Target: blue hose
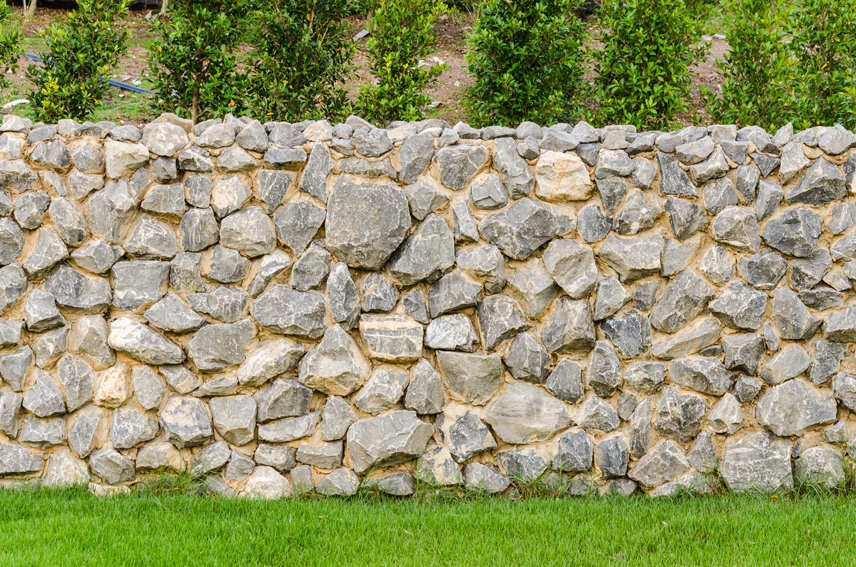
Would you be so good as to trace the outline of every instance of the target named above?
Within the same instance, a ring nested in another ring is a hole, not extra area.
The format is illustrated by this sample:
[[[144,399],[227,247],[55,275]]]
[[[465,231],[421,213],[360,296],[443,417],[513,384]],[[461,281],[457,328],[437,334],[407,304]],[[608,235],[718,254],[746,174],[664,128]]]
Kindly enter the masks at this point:
[[[111,79],[107,79],[108,85],[127,91],[143,94],[155,94],[154,91],[149,90],[126,83],[125,83]],[[39,56],[28,53],[23,54],[29,59],[38,62],[44,62]]]

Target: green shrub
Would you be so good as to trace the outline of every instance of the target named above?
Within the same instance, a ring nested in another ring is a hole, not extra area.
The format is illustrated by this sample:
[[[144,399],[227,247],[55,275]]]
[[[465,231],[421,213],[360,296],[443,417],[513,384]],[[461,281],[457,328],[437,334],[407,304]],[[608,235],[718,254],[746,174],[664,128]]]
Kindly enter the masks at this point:
[[[251,66],[255,77],[251,89],[252,112],[262,118],[295,122],[307,119],[346,117],[350,107],[343,84],[350,73],[355,46],[348,33],[348,24],[343,20],[350,12],[352,0],[269,0],[263,7],[255,12],[253,20],[253,42],[255,46]]]
[[[468,39],[467,64],[475,82],[465,100],[475,123],[513,126],[527,120],[544,124],[578,118],[582,115],[582,103],[587,85],[583,76],[586,69],[585,43],[586,39],[585,24],[573,13],[582,6],[582,0],[517,0],[511,3],[504,0],[486,0],[480,7],[478,17]]]
[[[787,85],[788,67],[788,53],[784,44],[783,9],[781,0],[729,0],[726,6],[733,23],[727,33],[730,49],[717,64],[723,82],[721,96],[705,91],[709,111],[715,121],[722,124],[757,125],[773,131],[787,121],[788,107]]]
[[[697,45],[700,34],[700,20],[687,10],[683,0],[612,0],[604,2],[599,15],[601,32],[598,36],[604,47],[595,51],[596,86],[600,105],[600,122],[613,124],[626,123],[642,128],[667,129],[677,114],[688,109],[692,84],[690,66],[698,62],[705,54],[707,48]]]
[[[434,39],[431,32],[435,18],[446,10],[445,4],[432,0],[377,0],[374,9],[374,15],[367,26],[372,35],[368,42],[369,67],[376,80],[376,84],[366,85],[360,90],[357,106],[365,118],[379,124],[395,120],[416,120],[422,118],[424,109],[430,102],[430,98],[421,91],[442,73],[447,65],[435,65],[425,68],[418,67],[419,60],[428,55]]]
[[[791,88],[794,98],[794,126],[801,128],[839,123],[848,128],[856,128],[856,85],[853,80],[856,67],[856,0],[803,0],[795,4],[789,16],[794,69],[792,73]]]
[[[160,37],[149,45],[149,67],[152,74],[157,108],[191,118],[194,122],[211,117],[244,110],[247,86],[247,74],[239,70],[237,48],[245,38],[244,30],[251,3],[247,0],[174,0],[167,11],[167,18],[155,21],[155,28]]]
[[[128,0],[79,0],[77,9],[69,14],[64,22],[51,25],[38,33],[48,49],[40,54],[44,62],[43,66],[32,65],[27,68],[26,75],[36,88],[30,98],[37,119],[53,122],[66,118],[86,120],[101,102],[109,86],[107,80],[117,66],[119,58],[126,50],[127,28],[122,28],[116,21],[119,16],[127,13]]]
[[[0,33],[0,74],[0,89],[6,91],[11,85],[6,73],[16,73],[19,67],[18,62],[19,57],[23,52],[21,46],[23,39],[23,33],[14,30]],[[0,5],[0,25],[5,26],[10,23],[12,14],[11,8],[5,2]],[[4,100],[8,99],[4,91]]]

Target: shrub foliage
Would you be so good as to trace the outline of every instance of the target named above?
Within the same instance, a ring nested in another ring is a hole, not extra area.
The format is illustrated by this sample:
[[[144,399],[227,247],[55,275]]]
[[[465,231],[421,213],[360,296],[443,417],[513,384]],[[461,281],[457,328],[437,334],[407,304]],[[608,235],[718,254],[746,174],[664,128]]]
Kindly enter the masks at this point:
[[[255,49],[251,64],[255,78],[251,86],[252,112],[262,118],[291,121],[328,117],[334,119],[347,115],[350,105],[343,85],[351,70],[355,47],[348,33],[348,25],[344,19],[350,12],[352,0],[270,0],[254,14],[252,38]]]
[[[35,87],[30,99],[38,119],[51,122],[66,118],[84,120],[90,116],[103,99],[109,86],[107,80],[117,66],[119,58],[126,51],[127,29],[122,27],[116,18],[125,14],[130,0],[79,0],[77,9],[70,13],[64,22],[51,25],[38,33],[48,49],[40,54],[44,62],[42,66],[30,65],[25,74]]]
[[[155,21],[155,28],[160,37],[149,45],[149,66],[152,74],[157,106],[161,110],[188,117],[194,121],[231,112],[244,111],[247,85],[247,74],[239,69],[236,48],[243,42],[246,21],[251,7],[249,0],[173,0],[167,12],[167,19]]]
[[[18,60],[23,51],[21,47],[23,39],[23,34],[16,30],[11,30],[0,33],[0,74],[0,89],[7,90],[10,86],[10,82],[7,76],[10,73],[16,73],[19,67]],[[0,5],[0,25],[7,26],[10,22],[12,15],[12,10],[5,2]],[[7,98],[4,92],[4,99]]]
[[[485,0],[480,7],[477,20],[468,38],[467,66],[475,82],[465,100],[475,123],[486,124],[516,125],[525,120],[546,124],[580,117],[587,85],[584,79],[586,67],[585,43],[586,39],[585,24],[574,13],[582,7],[582,0],[517,0],[511,3],[504,0]]]
[[[357,106],[365,118],[380,124],[395,120],[417,120],[422,118],[425,107],[430,103],[430,97],[423,93],[424,88],[439,76],[447,66],[443,65],[420,67],[420,59],[428,55],[433,41],[432,28],[436,17],[446,10],[445,4],[433,0],[376,0],[373,16],[367,26],[372,35],[368,42],[369,67],[376,80],[375,84],[365,85],[360,91]]]
[[[677,114],[688,109],[692,84],[690,67],[700,61],[706,52],[706,48],[698,45],[700,34],[700,21],[688,10],[682,0],[626,0],[604,2],[600,14],[600,40],[603,44],[602,49],[594,51],[595,69],[598,74],[596,85],[599,96],[601,123],[632,124],[640,128],[667,129]]]

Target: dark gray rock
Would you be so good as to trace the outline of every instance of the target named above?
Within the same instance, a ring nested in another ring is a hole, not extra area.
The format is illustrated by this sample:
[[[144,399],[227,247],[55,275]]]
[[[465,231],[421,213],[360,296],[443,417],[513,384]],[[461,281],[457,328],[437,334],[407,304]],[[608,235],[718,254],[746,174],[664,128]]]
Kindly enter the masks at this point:
[[[820,157],[802,176],[799,184],[788,192],[787,200],[792,203],[804,203],[809,205],[818,206],[843,198],[847,193],[844,176],[838,168],[823,157]]]
[[[651,326],[647,318],[635,310],[631,310],[620,316],[616,316],[606,320],[601,325],[601,329],[609,340],[624,358],[630,358],[638,356],[647,351],[651,344]]]
[[[606,216],[598,204],[591,204],[582,209],[577,216],[577,228],[583,239],[588,243],[593,243],[602,240],[610,231],[612,227],[612,219]]]
[[[765,242],[771,247],[787,255],[798,257],[806,257],[810,256],[821,233],[822,227],[820,216],[816,213],[803,208],[788,209],[765,224],[762,235]]]
[[[760,326],[766,309],[767,297],[765,293],[753,289],[742,282],[736,281],[728,285],[709,305],[710,313],[726,326],[740,330],[757,330]]]
[[[775,434],[781,437],[800,436],[809,428],[819,424],[832,423],[836,418],[836,401],[830,396],[826,396],[798,380],[790,380],[769,390],[760,401],[756,407],[756,417],[759,424],[769,429]]]
[[[816,386],[825,383],[838,373],[840,365],[846,353],[846,345],[841,343],[836,343],[820,340],[815,343],[815,353],[810,373],[811,380]]]
[[[674,333],[699,314],[712,296],[712,292],[709,287],[690,270],[686,270],[672,281],[652,311],[650,317],[651,326],[663,332]]]
[[[722,342],[722,347],[725,354],[724,365],[729,370],[741,371],[753,375],[757,374],[758,367],[761,359],[765,351],[765,346],[763,338],[757,334],[737,334],[723,337]]]
[[[441,440],[448,448],[454,458],[459,464],[477,455],[496,448],[497,444],[487,425],[477,416],[468,411],[462,415],[449,415],[441,412],[437,417],[435,423]]]
[[[597,396],[606,397],[612,396],[621,384],[621,369],[619,361],[611,345],[604,341],[597,341],[591,355],[591,359],[587,371],[586,378],[589,386]]]
[[[324,210],[317,207],[308,199],[296,199],[286,204],[275,213],[273,218],[279,241],[290,248],[297,254],[302,254],[326,219],[326,214]]]
[[[594,453],[594,462],[596,469],[600,471],[602,478],[619,478],[626,474],[629,462],[629,448],[625,440],[621,437],[613,437],[609,439],[601,441],[595,446]]]
[[[686,200],[670,196],[665,205],[665,209],[669,214],[670,225],[674,236],[680,240],[688,238],[703,228],[707,225],[708,219],[703,208],[699,205]]]
[[[462,190],[469,180],[473,178],[477,171],[487,163],[489,155],[485,147],[460,144],[443,148],[436,152],[434,157],[443,185],[454,190]]]
[[[793,340],[806,340],[813,336],[822,323],[821,319],[810,313],[794,292],[781,288],[776,291],[773,302],[773,322],[782,339]]]
[[[701,397],[693,395],[680,395],[675,386],[668,386],[664,389],[656,409],[656,418],[653,426],[659,434],[680,443],[687,443],[697,436],[700,431],[707,405]]]
[[[550,240],[565,233],[574,228],[574,222],[548,205],[528,198],[524,198],[512,205],[508,210],[488,217],[480,223],[479,229],[485,238],[510,257],[519,260],[525,260],[538,248]]]
[[[768,249],[764,249],[757,254],[753,256],[742,258],[739,263],[740,274],[748,283],[757,289],[762,290],[772,290],[776,288],[786,272],[788,266],[786,261],[778,254]]]
[[[597,179],[596,184],[597,188],[603,207],[607,214],[613,214],[621,204],[627,194],[627,183],[622,177],[611,177],[606,179]]]
[[[560,399],[571,403],[575,403],[581,399],[584,393],[581,367],[576,363],[567,359],[561,359],[554,370],[549,375],[544,385],[553,395]]]
[[[567,297],[560,297],[547,325],[542,330],[540,336],[542,342],[549,352],[568,353],[579,350],[591,350],[595,344],[595,337],[590,307],[587,301],[581,300],[573,300]]]
[[[86,222],[82,214],[67,200],[61,197],[52,201],[48,210],[50,217],[60,236],[65,243],[70,246],[76,246],[83,242],[87,234]]]
[[[721,396],[729,390],[734,382],[734,378],[719,361],[704,359],[685,359],[677,359],[669,364],[669,374],[675,384],[706,394],[716,396]]]
[[[681,167],[676,157],[657,151],[657,159],[661,177],[660,188],[660,192],[665,195],[683,195],[697,197],[699,193],[690,180],[687,174]]]

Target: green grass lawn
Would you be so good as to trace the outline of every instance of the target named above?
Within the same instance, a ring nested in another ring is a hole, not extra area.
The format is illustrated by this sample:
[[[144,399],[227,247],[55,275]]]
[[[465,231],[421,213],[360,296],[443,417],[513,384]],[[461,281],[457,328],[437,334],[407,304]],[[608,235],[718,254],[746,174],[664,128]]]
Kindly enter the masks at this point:
[[[513,502],[503,498],[477,498],[461,502],[422,500],[291,500],[268,502],[193,496],[118,496],[104,499],[73,490],[57,492],[0,492],[0,565],[7,566],[150,566],[217,566],[392,565],[398,566],[465,565],[683,566],[790,565],[853,565],[856,561],[856,499],[835,497],[783,498],[725,496],[652,500],[644,497],[597,499],[531,499]]]

